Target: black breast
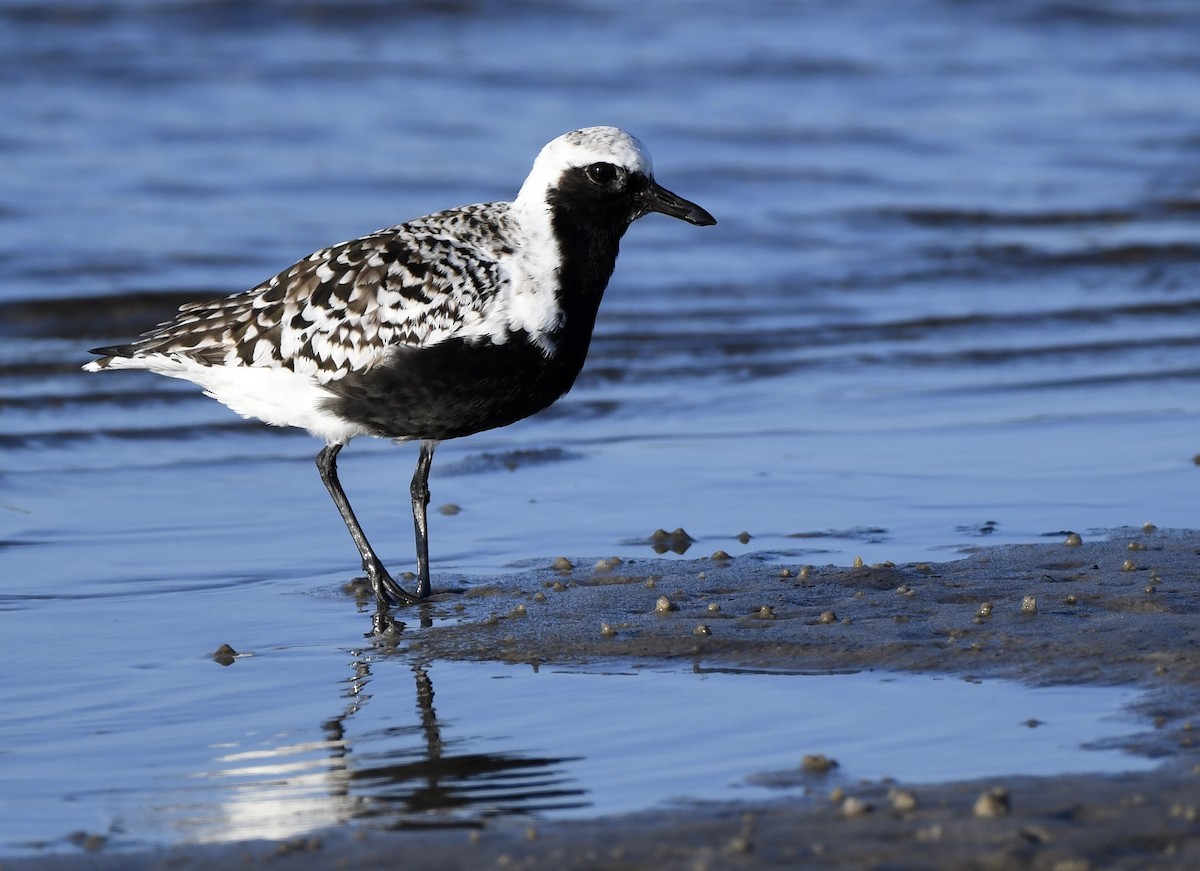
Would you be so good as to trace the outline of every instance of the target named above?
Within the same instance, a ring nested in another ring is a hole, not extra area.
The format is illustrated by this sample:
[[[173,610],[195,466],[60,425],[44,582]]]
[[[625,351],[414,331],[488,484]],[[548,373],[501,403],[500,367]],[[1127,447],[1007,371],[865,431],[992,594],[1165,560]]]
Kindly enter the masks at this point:
[[[340,381],[325,385],[337,397],[327,405],[336,415],[366,426],[373,435],[390,438],[450,439],[513,423],[549,406],[570,388],[582,367],[590,334],[590,325],[580,347],[578,341],[549,357],[523,333],[515,334],[505,343],[451,339],[430,347],[398,347],[388,361],[365,373],[352,373]]]

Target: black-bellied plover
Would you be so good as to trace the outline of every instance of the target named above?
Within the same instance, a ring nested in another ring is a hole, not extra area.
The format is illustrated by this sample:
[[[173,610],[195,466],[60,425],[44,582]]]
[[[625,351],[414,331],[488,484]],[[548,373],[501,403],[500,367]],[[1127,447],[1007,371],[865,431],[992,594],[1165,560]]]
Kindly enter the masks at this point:
[[[414,603],[429,595],[428,474],[438,442],[509,424],[546,408],[570,389],[584,363],[601,298],[614,268],[620,240],[632,221],[655,211],[702,226],[716,223],[707,211],[661,187],[653,178],[650,156],[638,139],[614,127],[594,127],[568,132],[544,146],[514,201],[472,205],[440,212],[317,251],[246,293],[181,306],[178,315],[127,344],[95,349],[86,370],[142,369],[195,382],[209,395],[244,417],[305,429],[327,443],[317,456],[317,468],[359,551],[381,613],[391,604]],[[413,596],[392,579],[370,545],[338,480],[336,458],[349,439],[362,435],[421,442],[411,493],[416,538],[417,586]]]

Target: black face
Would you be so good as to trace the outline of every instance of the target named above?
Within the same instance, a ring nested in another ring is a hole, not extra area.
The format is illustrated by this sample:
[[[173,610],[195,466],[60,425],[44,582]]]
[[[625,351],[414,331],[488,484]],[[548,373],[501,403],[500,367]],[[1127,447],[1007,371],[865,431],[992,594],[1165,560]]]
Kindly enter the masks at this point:
[[[565,170],[556,188],[550,191],[549,202],[557,214],[580,225],[590,224],[623,233],[629,223],[651,212],[658,212],[699,225],[716,224],[715,219],[701,207],[670,192],[644,174],[607,162],[599,162],[573,168]]]
[[[562,175],[557,186],[550,192],[549,201],[555,212],[574,223],[623,232],[627,225],[644,213],[639,207],[638,195],[648,187],[650,181],[641,173],[633,173],[612,163],[599,162],[567,169]]]
[[[553,228],[561,259],[559,271],[559,298],[566,316],[563,331],[574,332],[574,347],[581,352],[577,363],[581,368],[601,297],[614,269],[621,238],[632,222],[654,210],[702,226],[716,221],[708,212],[662,188],[651,177],[616,164],[602,161],[566,169],[547,194]]]

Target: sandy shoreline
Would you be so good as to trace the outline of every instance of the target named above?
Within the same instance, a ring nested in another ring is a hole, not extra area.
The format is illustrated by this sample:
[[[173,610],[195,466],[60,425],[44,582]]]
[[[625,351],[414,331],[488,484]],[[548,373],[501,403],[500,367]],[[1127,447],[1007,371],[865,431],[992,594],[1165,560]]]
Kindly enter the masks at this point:
[[[1030,683],[1109,683],[1144,688],[1148,727],[1129,746],[1163,762],[1152,772],[1114,776],[1024,776],[939,785],[855,784],[831,801],[831,788],[798,770],[794,776],[812,787],[808,796],[757,804],[720,804],[587,821],[539,823],[495,822],[482,829],[378,831],[351,825],[286,842],[176,848],[133,855],[96,851],[0,861],[0,869],[418,868],[690,869],[713,868],[1057,868],[1200,868],[1200,532],[1122,529],[1099,541],[998,547],[947,563],[852,568],[776,566],[752,558],[579,562],[573,569],[534,571],[490,585],[436,595],[425,615],[455,616],[420,629],[420,610],[398,614],[409,625],[392,640],[398,652],[421,658],[547,663],[686,661],[703,666],[804,670],[881,669],[1011,678]],[[818,748],[796,747],[798,757]]]

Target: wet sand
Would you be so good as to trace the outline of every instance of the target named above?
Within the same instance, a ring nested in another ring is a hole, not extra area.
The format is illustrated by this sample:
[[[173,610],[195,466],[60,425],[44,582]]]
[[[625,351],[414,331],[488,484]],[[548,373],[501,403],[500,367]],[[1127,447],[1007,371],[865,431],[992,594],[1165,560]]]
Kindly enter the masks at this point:
[[[399,614],[409,625],[383,643],[415,659],[492,660],[538,664],[691,662],[697,669],[730,667],[819,671],[877,669],[1016,679],[1033,684],[1119,683],[1145,689],[1146,730],[1130,739],[1127,748],[1162,760],[1153,772],[1112,776],[1019,776],[949,784],[843,783],[799,762],[822,747],[796,746],[796,769],[761,776],[780,785],[804,787],[802,796],[755,804],[710,804],[600,820],[527,824],[509,819],[479,829],[379,831],[355,825],[283,842],[178,848],[135,855],[107,853],[101,840],[80,835],[81,855],[0,861],[0,869],[420,868],[687,869],[722,868],[963,868],[1002,869],[1195,868],[1200,860],[1200,531],[1114,530],[1106,540],[1068,543],[1067,532],[1045,544],[999,547],[947,563],[806,568],[739,559],[585,561],[436,595],[430,604]],[[454,616],[420,629],[421,616]]]

